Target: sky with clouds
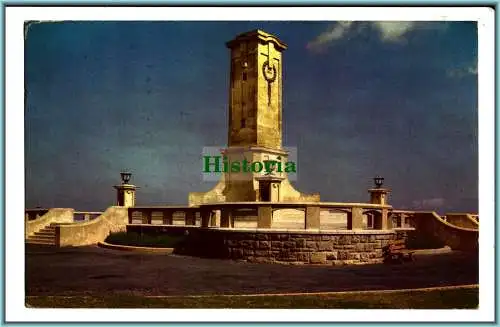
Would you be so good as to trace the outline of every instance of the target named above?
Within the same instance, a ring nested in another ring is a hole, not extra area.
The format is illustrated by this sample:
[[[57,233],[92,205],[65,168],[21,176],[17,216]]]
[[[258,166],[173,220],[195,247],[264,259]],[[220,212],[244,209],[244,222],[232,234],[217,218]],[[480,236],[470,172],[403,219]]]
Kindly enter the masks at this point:
[[[398,208],[450,211],[477,211],[478,169],[477,120],[477,27],[473,22],[79,22],[33,24],[27,33],[25,53],[27,96],[25,120],[26,188],[26,207],[70,207],[80,210],[103,210],[115,202],[115,190],[111,187],[119,182],[119,170],[129,169],[134,173],[133,182],[140,187],[137,197],[139,205],[186,204],[188,192],[209,190],[215,183],[201,180],[201,159],[202,147],[225,145],[227,136],[229,52],[224,43],[243,32],[259,28],[276,35],[289,45],[284,54],[283,124],[285,145],[298,147],[298,179],[294,184],[302,192],[319,192],[323,201],[367,201],[371,179],[376,173],[385,177],[387,187],[392,188],[391,203]]]

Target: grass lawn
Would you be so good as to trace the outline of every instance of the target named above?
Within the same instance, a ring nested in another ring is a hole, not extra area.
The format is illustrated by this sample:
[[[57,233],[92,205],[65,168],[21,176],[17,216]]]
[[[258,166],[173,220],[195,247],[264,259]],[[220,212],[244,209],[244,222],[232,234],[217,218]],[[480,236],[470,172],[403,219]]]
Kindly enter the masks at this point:
[[[170,248],[177,246],[184,238],[184,236],[151,235],[135,233],[131,232],[120,232],[116,233],[112,233],[106,238],[105,242],[112,244],[120,245],[139,246],[147,247]]]
[[[479,299],[479,288],[460,288],[461,289],[400,291],[388,293],[355,293],[327,295],[248,296],[167,297],[159,298],[125,295],[83,296],[26,296],[26,305],[30,307],[49,308],[282,308],[313,309],[317,308],[358,309],[380,308],[391,309],[473,309],[478,307]]]

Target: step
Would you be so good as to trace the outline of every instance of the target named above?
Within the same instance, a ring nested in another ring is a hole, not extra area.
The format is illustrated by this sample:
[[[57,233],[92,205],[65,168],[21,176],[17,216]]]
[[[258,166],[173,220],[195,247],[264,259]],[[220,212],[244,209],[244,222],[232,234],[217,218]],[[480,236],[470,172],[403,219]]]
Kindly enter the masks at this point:
[[[49,230],[43,230],[36,232],[31,236],[51,236],[55,237],[56,234],[55,231]]]
[[[33,235],[28,237],[28,240],[40,240],[55,241],[55,236],[49,235]]]
[[[28,239],[24,242],[28,244],[46,245],[50,245],[55,246],[55,242],[51,241],[41,240],[32,239]]]
[[[53,228],[55,228],[55,226],[60,225],[71,225],[76,223],[70,222],[61,222],[59,223],[50,223],[50,225],[46,227]]]
[[[38,231],[39,232],[50,233],[55,234],[56,232],[56,230],[54,229],[49,229],[45,228]]]

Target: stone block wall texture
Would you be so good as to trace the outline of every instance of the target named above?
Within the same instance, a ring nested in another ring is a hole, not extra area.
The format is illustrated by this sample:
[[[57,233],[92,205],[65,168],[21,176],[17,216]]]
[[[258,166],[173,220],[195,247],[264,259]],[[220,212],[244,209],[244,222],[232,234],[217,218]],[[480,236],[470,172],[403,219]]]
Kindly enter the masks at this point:
[[[73,223],[74,209],[68,208],[54,208],[49,210],[46,214],[37,219],[28,221],[25,222],[25,237],[33,234],[34,233],[39,231],[52,223]]]
[[[116,232],[125,231],[128,220],[128,208],[115,206],[107,209],[103,214],[89,222],[77,223],[69,225],[60,225],[56,227],[56,238],[60,247],[71,246],[80,246],[96,244],[99,242],[104,241],[110,232]]]
[[[293,264],[329,264],[338,265],[378,263],[382,262],[382,248],[397,239],[406,239],[406,232],[385,231],[381,232],[325,232],[275,231],[251,230],[247,231],[223,229],[208,229],[193,227],[129,225],[127,231],[147,234],[182,235],[188,234],[182,248],[176,249],[176,253],[209,258],[240,260],[251,262],[259,262]]]
[[[460,227],[472,229],[478,229],[479,225],[477,221],[469,214],[463,213],[449,213],[445,215],[445,217],[447,222],[458,227]]]
[[[333,264],[337,265],[346,264],[378,263],[382,261],[382,248],[395,240],[398,234],[389,231],[384,233],[310,233],[274,231],[270,232],[258,231],[240,231],[208,230],[200,229],[189,234],[187,253],[204,257],[223,258],[253,262],[265,262],[303,264]]]
[[[453,250],[472,251],[478,251],[478,238],[479,234],[478,229],[474,229],[459,227],[455,226],[444,220],[435,212],[416,212],[414,218],[415,232],[410,234],[409,247],[428,248],[434,248],[446,246],[450,246]]]

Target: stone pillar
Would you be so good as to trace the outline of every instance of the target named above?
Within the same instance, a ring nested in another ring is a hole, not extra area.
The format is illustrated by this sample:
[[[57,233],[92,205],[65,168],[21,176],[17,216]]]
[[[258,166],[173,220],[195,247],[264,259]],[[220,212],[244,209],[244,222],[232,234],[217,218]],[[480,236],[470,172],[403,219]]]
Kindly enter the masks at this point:
[[[387,205],[388,203],[388,195],[391,191],[389,189],[381,188],[374,188],[367,190],[370,194],[370,203],[374,204]]]
[[[218,226],[220,226],[220,217],[221,215],[220,210],[214,210],[216,211],[212,211],[212,213],[210,217],[210,221],[209,226],[213,227]]]
[[[379,230],[386,230],[391,228],[392,224],[389,223],[388,214],[388,209],[381,209],[381,212],[377,212],[375,216],[374,217],[374,227],[372,228]]]
[[[370,194],[370,202],[373,204],[384,205],[388,205],[387,197],[391,190],[381,187],[382,183],[380,183],[374,188],[367,190]],[[379,229],[384,230],[392,228],[392,224],[388,218],[388,209],[381,209],[381,212],[377,212],[374,216],[374,220],[373,229]]]
[[[209,227],[211,215],[212,214],[212,210],[208,209],[201,209],[201,227]]]
[[[318,206],[306,206],[305,215],[305,229],[319,229],[320,227],[320,207]]]
[[[269,205],[259,205],[258,208],[258,215],[257,228],[271,228],[272,224],[272,207]]]
[[[390,192],[390,190],[386,188],[382,188],[383,182],[384,179],[380,177],[375,177],[377,178],[374,178],[375,183],[375,187],[368,190],[370,194],[370,203],[375,204],[383,205],[387,205],[388,203],[388,195]]]
[[[215,213],[215,225],[213,226],[219,226],[220,228],[221,220],[221,210],[216,210]]]
[[[220,226],[221,227],[227,228],[232,227],[232,209],[229,207],[225,206],[221,211],[221,215]]]
[[[135,207],[136,197],[136,191],[137,187],[135,185],[129,184],[130,179],[132,175],[130,172],[120,172],[122,184],[113,186],[117,191],[117,206],[131,207]]]
[[[114,187],[117,191],[117,206],[132,207],[136,206],[135,205],[135,199],[136,199],[135,195],[137,187],[134,185],[126,184],[122,184],[120,185],[115,185]]]
[[[382,209],[381,220],[381,228],[379,229],[385,230],[390,229],[392,228],[392,224],[390,224],[388,217],[388,209]]]
[[[359,207],[352,207],[350,213],[348,213],[348,224],[347,228],[350,230],[356,230],[363,229],[363,208]]]
[[[398,226],[397,222],[394,221],[392,216],[391,216],[389,212],[388,211],[387,218],[387,228],[390,229],[397,228]]]
[[[400,214],[400,223],[398,227],[408,227],[406,223],[406,214],[402,214],[404,213]]]
[[[133,223],[133,211],[129,209],[128,212],[128,223],[131,224]]]

